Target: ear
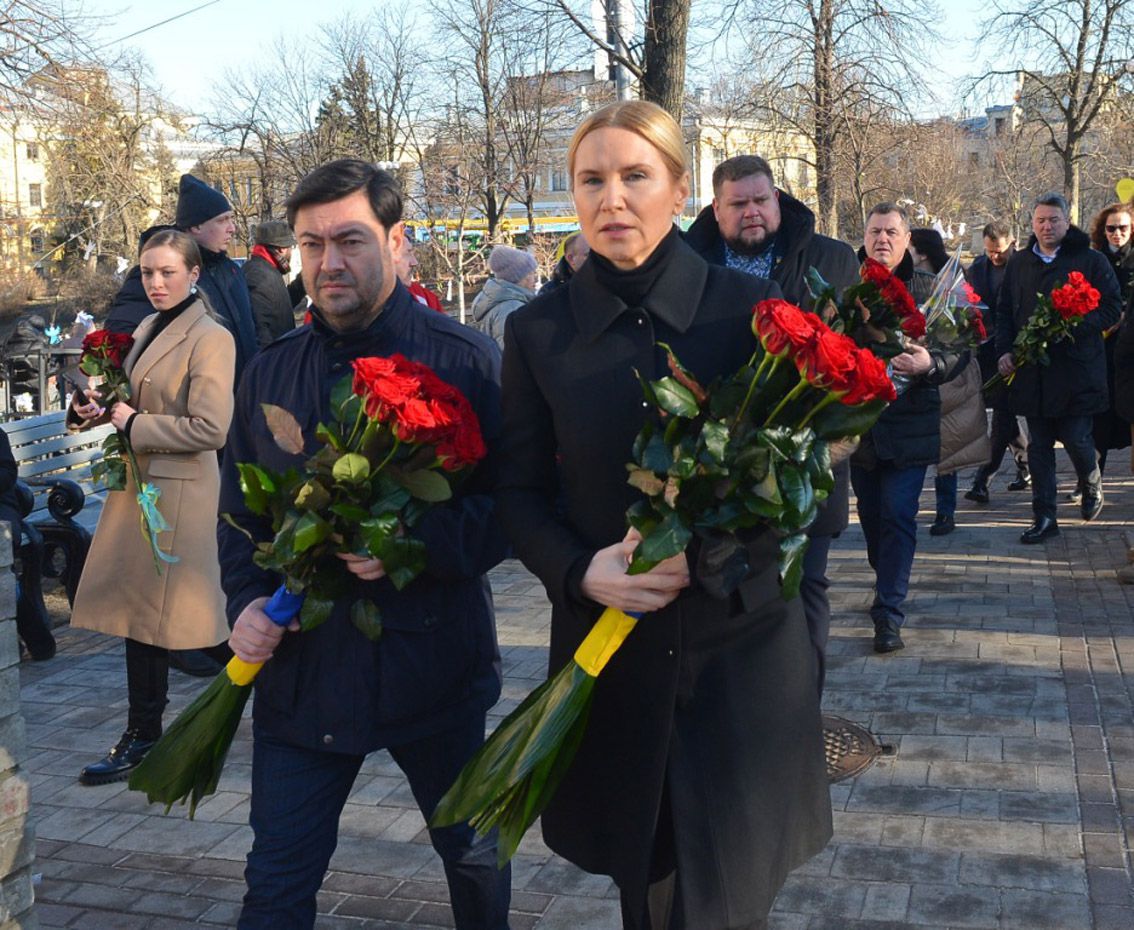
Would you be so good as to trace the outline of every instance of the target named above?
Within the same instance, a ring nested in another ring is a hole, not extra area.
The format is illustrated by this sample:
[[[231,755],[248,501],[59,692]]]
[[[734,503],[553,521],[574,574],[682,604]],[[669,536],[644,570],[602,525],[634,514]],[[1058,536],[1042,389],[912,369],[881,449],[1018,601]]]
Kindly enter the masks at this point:
[[[712,208],[714,213],[714,217],[719,221],[719,211],[718,198],[714,196],[711,203]]]
[[[680,216],[683,212],[690,194],[690,179],[689,172],[685,172],[677,185],[677,189],[675,198],[674,213],[675,216]]]
[[[404,222],[399,221],[390,228],[388,235],[388,245],[392,255],[400,254],[405,238],[405,226]]]

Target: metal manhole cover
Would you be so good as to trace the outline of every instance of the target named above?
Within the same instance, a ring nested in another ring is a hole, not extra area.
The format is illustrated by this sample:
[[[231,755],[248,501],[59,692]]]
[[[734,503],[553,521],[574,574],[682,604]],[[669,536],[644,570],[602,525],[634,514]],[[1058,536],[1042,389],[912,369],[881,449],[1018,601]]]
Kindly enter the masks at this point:
[[[833,783],[848,779],[860,773],[870,766],[876,757],[882,753],[883,748],[871,733],[862,726],[840,717],[824,715],[822,721],[827,774],[829,782]]]

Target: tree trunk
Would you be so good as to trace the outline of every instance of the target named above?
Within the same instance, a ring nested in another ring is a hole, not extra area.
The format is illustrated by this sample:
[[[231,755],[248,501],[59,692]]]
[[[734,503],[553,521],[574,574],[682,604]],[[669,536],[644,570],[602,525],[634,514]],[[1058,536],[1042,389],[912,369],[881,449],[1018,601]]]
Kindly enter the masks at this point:
[[[686,59],[686,43],[689,21],[691,0],[651,0],[645,31],[643,62],[642,97],[663,107],[680,123],[683,109]]]
[[[1079,225],[1081,175],[1078,157],[1078,144],[1073,144],[1065,151],[1063,159],[1064,179],[1063,183],[1064,191],[1069,203],[1069,219],[1072,224]]]
[[[815,27],[813,53],[814,59],[814,118],[813,141],[815,148],[816,180],[819,231],[829,236],[838,237],[838,219],[836,202],[834,108],[834,49],[832,0],[823,0]]]

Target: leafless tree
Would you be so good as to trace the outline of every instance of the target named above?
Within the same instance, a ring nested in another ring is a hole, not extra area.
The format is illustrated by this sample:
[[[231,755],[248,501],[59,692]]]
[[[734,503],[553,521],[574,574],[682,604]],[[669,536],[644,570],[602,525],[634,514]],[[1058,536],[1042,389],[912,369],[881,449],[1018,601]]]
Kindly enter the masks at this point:
[[[838,233],[836,171],[840,148],[845,143],[844,130],[853,121],[856,109],[889,110],[895,115],[911,113],[911,91],[920,95],[922,104],[931,96],[919,72],[928,44],[936,38],[933,6],[916,0],[892,0],[883,5],[872,0],[742,0],[730,5],[735,32],[749,43],[746,60],[763,68],[766,86],[778,87],[782,92],[766,96],[761,103],[779,118],[790,121],[809,139],[814,150],[819,227],[830,236]]]
[[[27,96],[29,79],[45,67],[71,65],[76,59],[89,57],[88,34],[94,22],[93,18],[83,14],[81,4],[66,0],[0,0],[0,98],[9,103],[23,99]]]
[[[1062,188],[1071,203],[1073,222],[1078,220],[1083,163],[1091,154],[1090,134],[1105,121],[1120,94],[1134,92],[1134,77],[1129,69],[1134,58],[1134,0],[1025,0],[1013,3],[1002,0],[993,0],[993,12],[985,24],[982,41],[996,49],[996,63],[988,66],[976,81],[985,83],[1007,78],[1017,79],[1018,101],[1025,121],[1042,126],[1047,145],[1062,164]]]
[[[590,3],[577,0],[543,0],[546,6],[555,8],[572,23],[591,43],[629,71],[638,82],[642,98],[657,103],[669,112],[680,122],[685,101],[685,80],[687,48],[692,0],[644,0],[645,16],[641,40],[624,28],[621,32],[611,29],[601,35],[590,21]],[[610,9],[618,0],[603,0]]]

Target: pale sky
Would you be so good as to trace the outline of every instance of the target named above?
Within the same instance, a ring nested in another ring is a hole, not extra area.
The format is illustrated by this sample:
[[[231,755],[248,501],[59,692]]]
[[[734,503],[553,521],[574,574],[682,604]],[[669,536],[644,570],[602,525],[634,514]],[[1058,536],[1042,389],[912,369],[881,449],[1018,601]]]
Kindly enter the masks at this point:
[[[84,0],[85,11],[105,18],[97,36],[100,43],[133,47],[145,55],[167,99],[191,113],[206,112],[214,88],[228,67],[266,58],[271,44],[280,34],[294,40],[313,32],[313,27],[338,19],[347,12],[374,9],[382,0],[217,0],[201,9],[121,42],[124,37],[206,4],[209,0],[174,0],[161,4],[107,0]],[[933,68],[940,81],[939,96],[946,101],[953,100],[952,82],[976,66],[969,61],[978,18],[989,6],[981,0],[943,0],[944,11],[941,32],[951,43],[942,47]],[[412,8],[426,9],[423,0],[395,0]],[[430,52],[439,52],[436,35],[424,35],[422,41],[431,43]],[[688,81],[697,84],[691,67]]]

